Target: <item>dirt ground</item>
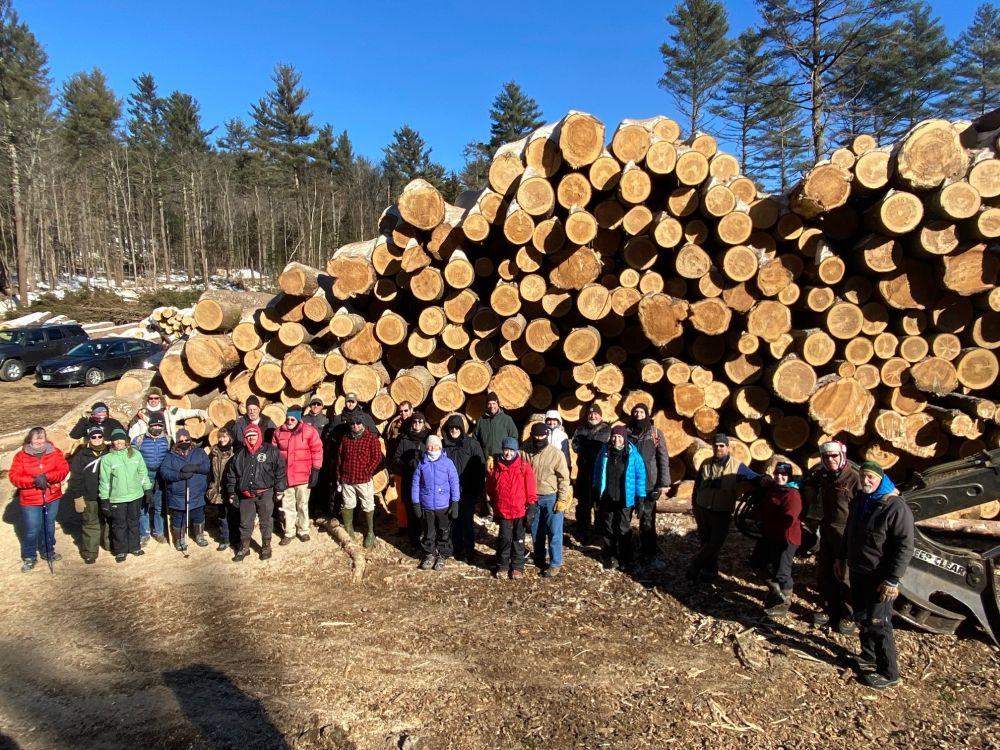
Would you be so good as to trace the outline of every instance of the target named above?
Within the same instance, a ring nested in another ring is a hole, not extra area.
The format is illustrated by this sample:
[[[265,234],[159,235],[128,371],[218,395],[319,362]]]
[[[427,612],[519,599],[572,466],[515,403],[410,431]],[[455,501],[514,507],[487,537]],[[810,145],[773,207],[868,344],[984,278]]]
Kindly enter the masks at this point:
[[[74,548],[75,523],[71,509],[61,508],[58,548],[65,557],[52,575],[44,566],[22,575],[13,524],[19,515],[4,488],[0,554],[0,748],[377,748],[720,748],[998,748],[1000,657],[980,636],[948,637],[898,630],[904,683],[881,694],[860,685],[848,665],[857,641],[811,629],[804,615],[813,607],[811,562],[797,567],[801,596],[791,618],[777,625],[758,616],[764,589],[745,566],[750,544],[736,535],[729,540],[722,584],[716,593],[698,593],[681,574],[694,545],[688,516],[660,517],[665,570],[635,578],[602,570],[592,548],[568,548],[563,575],[548,581],[531,568],[522,582],[490,580],[486,568],[452,562],[440,573],[417,571],[415,558],[400,550],[385,518],[363,581],[352,585],[348,558],[328,534],[318,531],[310,542],[276,548],[272,561],[230,562],[231,553],[193,546],[189,559],[153,541],[144,557],[118,564],[104,552],[95,566],[85,566]],[[483,526],[480,553],[488,553],[496,529]]]
[[[95,394],[107,388],[107,386],[40,387],[36,385],[34,373],[30,373],[17,382],[0,382],[0,433],[27,432],[31,427],[50,424],[91,394]]]

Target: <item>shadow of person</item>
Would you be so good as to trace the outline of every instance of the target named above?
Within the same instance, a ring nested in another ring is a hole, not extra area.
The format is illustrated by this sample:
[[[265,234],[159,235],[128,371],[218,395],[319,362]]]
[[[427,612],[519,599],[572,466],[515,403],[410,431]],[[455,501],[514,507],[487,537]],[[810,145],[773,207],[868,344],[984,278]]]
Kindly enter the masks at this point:
[[[205,744],[200,746],[221,750],[249,750],[259,748],[263,750],[290,750],[290,746],[272,721],[260,701],[248,695],[237,686],[221,671],[204,664],[193,664],[182,668],[162,673],[164,682],[174,693],[180,707],[188,721],[200,731]]]
[[[0,732],[0,750],[20,750],[21,746],[12,738]]]

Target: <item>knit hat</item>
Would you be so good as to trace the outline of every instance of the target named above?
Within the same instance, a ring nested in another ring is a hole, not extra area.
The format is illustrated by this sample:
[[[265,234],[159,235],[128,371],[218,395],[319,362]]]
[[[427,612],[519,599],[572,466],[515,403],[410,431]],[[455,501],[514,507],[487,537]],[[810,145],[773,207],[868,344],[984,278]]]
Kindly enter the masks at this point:
[[[246,400],[245,404],[246,408],[252,405],[255,406],[260,407],[260,402],[258,396],[252,393]]]
[[[867,472],[875,475],[880,478],[884,477],[885,473],[884,470],[877,462],[869,460],[864,462],[860,467],[860,472],[863,473]]]
[[[349,426],[357,424],[362,424],[363,420],[359,414],[347,414],[344,418],[344,422]]]
[[[643,409],[647,416],[649,415],[649,410],[648,406],[644,403],[636,403],[632,408],[629,415],[635,418],[635,414],[637,409]]]
[[[729,438],[726,434],[722,433],[716,433],[713,438],[712,445],[718,445],[720,444],[728,446],[730,442]]]
[[[103,429],[99,426],[92,426],[88,432],[88,438],[97,435],[104,436]]]
[[[98,402],[93,405],[91,412],[94,413],[103,413],[107,414],[109,410],[107,406],[104,402]]]
[[[428,436],[426,443],[426,448],[429,449],[433,446],[435,446],[440,449],[442,446],[442,441],[440,437],[434,434]]]
[[[553,409],[549,410],[545,413],[545,420],[554,419],[562,423],[562,420],[558,410]]]
[[[840,455],[842,448],[842,444],[837,441],[830,441],[822,444],[819,449],[821,455]]]
[[[123,428],[115,428],[110,435],[111,441],[119,439],[126,440],[129,438]]]
[[[155,424],[159,424],[165,428],[165,417],[161,411],[157,411],[155,412],[151,412],[148,416],[148,421],[147,426],[151,427]]]
[[[603,413],[600,407],[596,404],[592,404],[587,407],[586,412],[588,414],[594,413],[603,416]]]
[[[491,391],[487,393],[486,400],[487,403],[491,402],[491,401],[499,403],[499,398],[496,392]]]
[[[175,437],[175,442],[179,442],[185,439],[190,440],[191,438],[190,432],[185,428],[181,428],[176,431]]]
[[[517,451],[519,446],[516,438],[510,437],[509,436],[503,438],[501,442],[501,450],[512,450]]]
[[[611,438],[617,435],[621,436],[624,440],[628,441],[628,428],[624,425],[616,425],[611,431]]]
[[[550,432],[549,427],[542,422],[536,422],[531,425],[530,434],[532,438],[544,437],[548,437]]]
[[[411,415],[410,419],[411,423],[418,420],[425,421],[425,418],[423,413],[419,411],[414,411]]]
[[[302,421],[302,411],[300,407],[290,407],[286,412],[286,418],[291,417],[298,421]]]
[[[255,434],[259,439],[262,435],[262,429],[257,425],[253,424],[248,424],[243,433],[244,441],[251,434]]]
[[[792,476],[793,470],[791,464],[787,462],[778,462],[774,468],[774,473],[778,474],[782,474],[788,476]]]

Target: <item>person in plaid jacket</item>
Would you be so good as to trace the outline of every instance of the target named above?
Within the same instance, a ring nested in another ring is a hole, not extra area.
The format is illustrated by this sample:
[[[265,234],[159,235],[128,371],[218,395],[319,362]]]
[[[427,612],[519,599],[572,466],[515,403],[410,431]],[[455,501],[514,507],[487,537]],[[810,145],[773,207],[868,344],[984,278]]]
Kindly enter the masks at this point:
[[[338,444],[334,472],[334,487],[341,493],[343,500],[341,515],[344,528],[353,538],[353,516],[359,500],[366,519],[366,531],[364,547],[370,549],[374,544],[374,491],[372,478],[384,459],[384,454],[377,436],[366,428],[360,415],[347,415],[348,434]]]

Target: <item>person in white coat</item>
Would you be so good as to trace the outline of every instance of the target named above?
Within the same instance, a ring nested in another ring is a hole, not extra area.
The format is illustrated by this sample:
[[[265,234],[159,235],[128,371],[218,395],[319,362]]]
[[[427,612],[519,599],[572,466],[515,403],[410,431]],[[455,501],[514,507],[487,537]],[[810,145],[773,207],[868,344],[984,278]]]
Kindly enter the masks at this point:
[[[209,416],[205,410],[176,407],[167,407],[161,390],[154,386],[148,390],[144,406],[140,408],[128,429],[128,435],[130,443],[135,437],[145,434],[150,420],[150,415],[154,413],[162,413],[166,428],[165,432],[170,440],[175,435],[180,423],[187,419],[196,417],[207,420]]]

